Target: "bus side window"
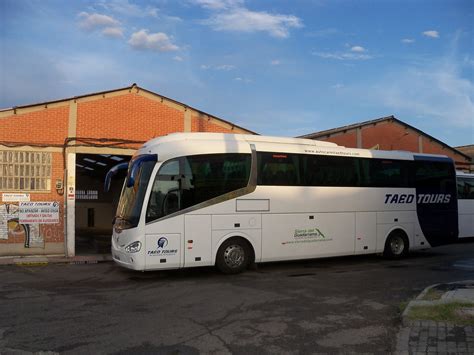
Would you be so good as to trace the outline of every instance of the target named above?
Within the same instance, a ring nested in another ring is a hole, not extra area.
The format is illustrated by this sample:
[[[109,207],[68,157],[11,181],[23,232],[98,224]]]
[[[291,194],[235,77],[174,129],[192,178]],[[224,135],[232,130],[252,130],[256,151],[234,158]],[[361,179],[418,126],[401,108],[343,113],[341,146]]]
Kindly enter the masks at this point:
[[[275,186],[301,186],[300,161],[300,156],[295,154],[281,153],[268,153],[258,153],[258,185]]]
[[[345,187],[359,186],[359,173],[356,158],[346,157],[309,155],[304,157],[306,162],[304,175],[306,177],[305,186],[343,186]]]
[[[458,177],[457,180],[457,184],[458,198],[461,199],[474,199],[474,179],[465,179],[467,178]]]

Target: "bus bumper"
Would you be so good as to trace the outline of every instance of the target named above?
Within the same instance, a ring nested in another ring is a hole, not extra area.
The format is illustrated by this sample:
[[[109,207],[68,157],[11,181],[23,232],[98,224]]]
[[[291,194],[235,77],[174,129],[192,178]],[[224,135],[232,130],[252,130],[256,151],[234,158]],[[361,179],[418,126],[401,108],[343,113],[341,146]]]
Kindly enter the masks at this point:
[[[111,252],[114,262],[123,267],[134,270],[144,270],[144,266],[143,258],[141,253],[128,253],[124,251],[118,249],[113,246]]]

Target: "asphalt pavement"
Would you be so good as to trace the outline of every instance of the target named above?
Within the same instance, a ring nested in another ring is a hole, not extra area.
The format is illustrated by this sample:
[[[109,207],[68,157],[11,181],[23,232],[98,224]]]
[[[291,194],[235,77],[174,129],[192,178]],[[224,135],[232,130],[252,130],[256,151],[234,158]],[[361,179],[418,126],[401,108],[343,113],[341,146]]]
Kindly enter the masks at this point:
[[[397,335],[401,328],[401,313],[406,304],[429,285],[474,279],[474,243],[464,243],[417,252],[402,260],[386,260],[376,255],[265,264],[240,275],[222,275],[213,268],[206,268],[142,273],[125,270],[110,262],[91,264],[5,265],[0,267],[0,353],[55,352],[69,354],[99,353],[110,354],[224,354],[229,353],[250,354],[371,353],[388,353],[397,351]]]

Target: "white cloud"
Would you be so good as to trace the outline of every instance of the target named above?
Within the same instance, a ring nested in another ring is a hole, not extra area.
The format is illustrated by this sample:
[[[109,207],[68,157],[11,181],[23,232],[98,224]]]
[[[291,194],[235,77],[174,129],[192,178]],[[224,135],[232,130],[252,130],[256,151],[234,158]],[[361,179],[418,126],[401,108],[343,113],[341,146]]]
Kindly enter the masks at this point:
[[[271,60],[270,65],[277,66],[275,65],[280,65],[281,63],[281,61],[277,59],[273,59],[275,60]]]
[[[474,67],[474,59],[469,56],[470,55],[465,55],[463,58],[463,62],[462,60],[463,65],[467,66],[471,66]]]
[[[210,65],[209,65],[203,64],[199,67],[203,70],[207,70],[211,69],[219,71],[230,71],[236,69],[236,66],[231,64]]]
[[[234,65],[226,64],[221,64],[223,65],[219,65],[215,67],[216,70],[227,71],[228,71],[232,70],[236,68]]]
[[[427,37],[434,38],[439,38],[439,34],[438,31],[434,30],[426,30],[428,31],[424,31],[422,34]]]
[[[365,52],[365,48],[361,46],[352,46],[351,49],[352,52],[359,52],[357,53]]]
[[[120,22],[114,18],[110,16],[94,13],[81,12],[78,16],[80,20],[79,22],[79,26],[82,30],[89,31],[98,31],[100,30],[102,34],[108,37],[117,38],[123,38],[123,29],[120,25]]]
[[[410,44],[415,42],[415,40],[410,38],[405,38],[401,40],[401,42],[406,44]]]
[[[299,28],[303,27],[301,19],[293,15],[272,14],[262,11],[252,11],[242,6],[243,2],[239,1],[206,1],[206,3],[212,3],[214,7],[207,5],[209,9],[215,10],[215,13],[208,19],[201,21],[201,23],[209,26],[216,31],[244,32],[248,33],[259,32],[266,32],[274,37],[281,38],[288,38],[290,28]]]
[[[117,38],[123,38],[123,29],[119,27],[107,27],[102,30],[102,34],[103,34],[106,36]]]
[[[204,8],[206,8],[212,10],[221,10],[230,8],[242,5],[244,1],[242,0],[192,0],[191,2]]]
[[[474,82],[461,76],[462,63],[452,58],[446,58],[421,67],[411,67],[400,72],[396,72],[383,79],[382,83],[374,89],[374,93],[384,104],[392,109],[405,110],[411,114],[436,119],[442,125],[448,125],[458,127],[472,128],[474,113]]]
[[[345,87],[345,85],[340,83],[337,83],[333,85],[332,84],[331,88],[336,89],[341,89]]]
[[[90,14],[86,12],[82,12],[77,16],[80,18],[79,27],[85,30],[90,31],[105,27],[118,27],[120,24],[120,22],[112,17],[105,15],[94,13]]]
[[[154,33],[148,33],[148,30],[142,29],[132,34],[128,42],[132,48],[142,50],[150,50],[162,52],[173,51],[179,50],[178,46],[172,43],[170,37],[166,34],[162,32]]]
[[[312,54],[325,59],[332,59],[345,61],[346,60],[368,60],[374,58],[370,55],[366,54],[351,53],[339,52],[313,52]]]
[[[175,56],[173,59],[176,61],[182,62],[184,59],[180,56]]]
[[[131,3],[127,0],[108,0],[106,1],[101,1],[97,4],[106,10],[122,14],[120,15],[139,17],[143,17],[147,16],[156,17],[158,16],[158,9],[150,6],[142,7],[134,3]]]
[[[235,77],[237,78],[234,78],[234,81],[245,83],[251,83],[252,81],[251,79],[239,77]]]

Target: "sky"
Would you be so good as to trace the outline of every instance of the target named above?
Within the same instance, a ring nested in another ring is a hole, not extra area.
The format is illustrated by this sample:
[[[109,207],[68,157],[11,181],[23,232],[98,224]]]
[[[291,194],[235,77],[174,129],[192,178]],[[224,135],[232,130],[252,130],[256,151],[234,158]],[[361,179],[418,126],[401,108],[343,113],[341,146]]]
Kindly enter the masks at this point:
[[[133,83],[259,133],[267,135],[296,136],[391,115],[453,146],[474,144],[474,1],[470,0],[397,0],[286,0],[110,0],[73,1],[53,0],[0,0],[0,109],[124,87]]]

